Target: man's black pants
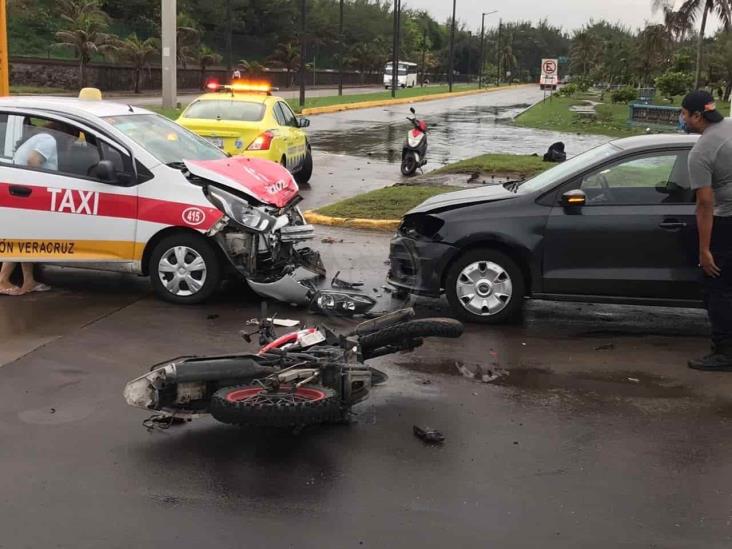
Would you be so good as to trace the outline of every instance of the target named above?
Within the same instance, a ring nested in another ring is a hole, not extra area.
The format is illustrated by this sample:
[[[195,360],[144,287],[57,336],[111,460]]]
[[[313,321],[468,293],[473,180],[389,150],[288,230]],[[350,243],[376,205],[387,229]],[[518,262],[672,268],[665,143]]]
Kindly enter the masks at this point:
[[[721,270],[721,275],[717,277],[704,276],[704,301],[707,309],[712,331],[712,343],[714,351],[732,357],[732,217],[715,217],[711,242],[711,251],[717,265]]]

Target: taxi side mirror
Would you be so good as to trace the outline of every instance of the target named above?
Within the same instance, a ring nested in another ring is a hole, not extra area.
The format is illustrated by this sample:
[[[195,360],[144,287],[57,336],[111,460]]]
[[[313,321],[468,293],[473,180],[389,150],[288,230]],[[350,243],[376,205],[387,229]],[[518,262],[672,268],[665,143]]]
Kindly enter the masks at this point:
[[[562,194],[560,201],[561,205],[565,207],[580,207],[586,205],[586,193],[579,189],[575,189],[566,192]]]
[[[302,118],[298,119],[298,126],[301,128],[306,128],[310,126],[310,120],[306,118]]]

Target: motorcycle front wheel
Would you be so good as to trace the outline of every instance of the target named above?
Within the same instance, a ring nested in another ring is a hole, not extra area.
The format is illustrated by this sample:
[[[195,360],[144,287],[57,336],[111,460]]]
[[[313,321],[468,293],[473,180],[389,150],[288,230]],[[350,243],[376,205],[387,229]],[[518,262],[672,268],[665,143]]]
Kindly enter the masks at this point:
[[[401,172],[404,176],[408,177],[414,175],[417,169],[417,162],[416,158],[414,154],[408,151],[405,155],[402,161],[401,168]]]
[[[220,422],[245,426],[270,427],[300,427],[313,424],[333,422],[341,420],[343,416],[339,398],[334,390],[318,385],[306,385],[298,388],[282,385],[276,390],[271,390],[259,385],[245,385],[223,388],[214,394],[211,401],[210,410],[211,415]]]

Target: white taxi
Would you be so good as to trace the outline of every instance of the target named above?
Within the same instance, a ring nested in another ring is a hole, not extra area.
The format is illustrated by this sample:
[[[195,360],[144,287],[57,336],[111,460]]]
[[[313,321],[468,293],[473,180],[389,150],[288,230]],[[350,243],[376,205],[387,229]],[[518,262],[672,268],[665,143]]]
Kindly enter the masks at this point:
[[[308,248],[298,249],[298,244],[313,237],[312,226],[306,225],[296,204],[301,200],[296,182],[285,168],[266,160],[230,156],[208,142],[166,118],[137,107],[98,100],[43,97],[0,98],[0,261],[42,262],[150,275],[154,292],[171,303],[198,303],[214,293],[226,269],[238,273],[266,294],[268,285],[296,267],[322,268],[318,255]]]

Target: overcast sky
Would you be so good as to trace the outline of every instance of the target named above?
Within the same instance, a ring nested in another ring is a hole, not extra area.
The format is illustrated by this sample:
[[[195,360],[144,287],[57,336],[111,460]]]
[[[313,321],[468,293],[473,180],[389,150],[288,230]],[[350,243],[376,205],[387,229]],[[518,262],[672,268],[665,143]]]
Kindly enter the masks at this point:
[[[660,13],[653,14],[651,8],[651,0],[474,0],[457,0],[457,20],[468,24],[469,28],[479,32],[480,28],[481,13],[498,9],[499,13],[486,17],[486,26],[496,26],[499,17],[505,20],[527,20],[536,21],[546,17],[550,23],[570,31],[582,26],[591,19],[599,20],[603,19],[620,22],[634,29],[644,26],[646,21],[661,22],[662,17]],[[452,0],[402,0],[402,5],[414,9],[425,9],[432,13],[438,20],[443,21],[452,15]]]

